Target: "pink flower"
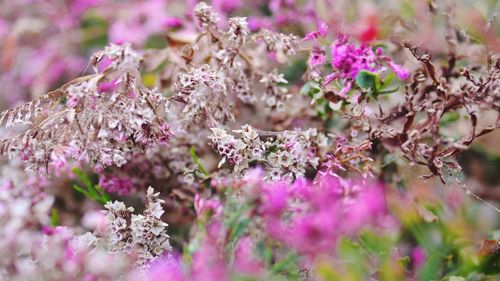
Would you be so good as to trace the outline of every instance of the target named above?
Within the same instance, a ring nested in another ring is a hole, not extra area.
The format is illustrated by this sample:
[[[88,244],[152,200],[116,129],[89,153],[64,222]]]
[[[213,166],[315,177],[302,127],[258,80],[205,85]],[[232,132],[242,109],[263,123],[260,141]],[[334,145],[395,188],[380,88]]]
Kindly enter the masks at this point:
[[[242,1],[240,0],[212,0],[212,4],[215,10],[223,14],[227,14],[232,12],[242,7]]]
[[[163,144],[168,144],[171,139],[174,135],[175,134],[171,131],[170,126],[167,122],[163,122],[160,126],[160,134],[158,138],[158,143]]]
[[[410,257],[411,255],[411,260],[415,269],[418,269],[424,265],[426,261],[427,257],[426,253],[424,249],[420,247],[414,247],[412,251]]]
[[[340,35],[336,41],[331,46],[331,62],[334,72],[325,77],[323,84],[326,85],[337,79],[342,79],[343,87],[339,93],[340,96],[345,96],[351,90],[352,85],[360,71],[364,70],[372,72],[383,72],[386,68],[383,63],[386,63],[393,70],[400,79],[404,80],[408,78],[410,74],[408,71],[401,66],[392,62],[391,58],[383,55],[383,51],[381,48],[377,48],[375,52],[370,45],[363,43],[358,46],[352,43],[349,43],[349,37],[346,35]]]
[[[168,16],[164,18],[163,25],[168,28],[180,28],[182,25],[182,20],[176,17],[172,17]]]
[[[234,268],[236,272],[241,273],[252,276],[258,275],[262,271],[264,264],[256,258],[254,252],[254,245],[252,241],[249,237],[241,237],[236,245],[234,263]]]
[[[307,41],[314,40],[314,39],[321,38],[326,36],[328,32],[328,26],[324,23],[320,23],[318,30],[307,33],[303,40]]]
[[[263,201],[260,207],[259,211],[265,215],[263,216],[271,216],[273,217],[280,216],[282,212],[285,208],[287,203],[288,196],[287,185],[284,181],[279,183],[273,184],[266,186],[264,186],[262,191]]]
[[[221,257],[221,254],[215,245],[205,240],[197,251],[193,255],[190,278],[189,280],[206,281],[220,281],[229,280],[228,271],[226,267],[226,263],[224,261]]]
[[[320,176],[314,183],[299,178],[294,184],[280,183],[265,184],[261,187],[260,212],[266,224],[266,230],[269,235],[301,253],[314,257],[319,254],[332,254],[338,238],[344,235],[353,235],[365,226],[385,226],[388,218],[384,190],[380,185],[368,185],[361,182],[344,180],[327,175]]]
[[[53,150],[51,154],[51,160],[50,164],[57,170],[60,170],[67,166],[67,162],[66,158],[63,153],[59,153],[55,151],[57,150]]]
[[[348,42],[349,37],[345,35],[341,35],[334,44],[331,45],[331,54],[332,58],[331,63],[333,68],[339,72],[342,78],[355,79],[358,72],[362,70],[375,71],[377,70],[377,57],[370,46],[362,44],[358,47]]]
[[[7,34],[8,34],[9,30],[9,26],[7,22],[5,20],[1,19],[0,20],[0,39]]]
[[[324,51],[320,48],[318,47],[314,47],[310,54],[309,61],[309,65],[312,67],[325,64],[326,58]]]
[[[252,16],[249,16],[247,22],[248,20],[248,26],[251,31],[258,31],[258,30],[263,28],[270,29],[272,26],[272,24],[270,20],[269,19]]]
[[[389,61],[388,64],[389,66],[394,72],[401,80],[405,80],[409,78],[410,74],[408,70],[407,70],[401,66],[391,61]]]
[[[207,199],[201,198],[201,197],[198,193],[195,195],[194,202],[194,207],[198,217],[207,215],[207,214],[211,216],[218,217],[222,214],[223,208],[223,207],[219,200],[213,199]]]
[[[161,281],[165,280],[176,281],[184,281],[189,279],[186,279],[182,270],[182,265],[181,261],[180,256],[176,255],[169,255],[166,257],[160,258],[154,261],[147,272],[148,280],[151,281]],[[138,280],[137,278],[133,280]]]
[[[108,192],[111,192],[116,193],[120,195],[124,195],[128,194],[132,190],[134,186],[131,179],[130,178],[126,176],[122,176],[120,177],[116,176],[102,175],[99,179],[99,186],[101,187]]]
[[[103,81],[99,83],[98,88],[98,93],[110,93],[114,92],[117,88],[118,87],[118,83],[115,81]]]
[[[166,15],[167,9],[166,2],[162,0],[151,0],[149,1],[140,2],[125,6],[128,8],[124,11],[127,15],[127,17],[119,17],[111,26],[109,32],[110,41],[117,44],[129,43],[137,45],[141,45],[144,44],[149,36],[158,33],[162,32],[164,28],[171,18]]]

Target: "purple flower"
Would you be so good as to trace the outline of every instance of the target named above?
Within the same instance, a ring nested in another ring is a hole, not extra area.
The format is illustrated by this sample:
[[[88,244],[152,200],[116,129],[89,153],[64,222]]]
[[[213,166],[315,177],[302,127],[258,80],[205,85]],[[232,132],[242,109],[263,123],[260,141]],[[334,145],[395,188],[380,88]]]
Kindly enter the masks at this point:
[[[224,261],[221,257],[221,254],[214,244],[209,241],[205,240],[200,247],[193,255],[190,278],[189,280],[208,281],[220,281],[229,280],[228,271],[226,267],[226,263]]]
[[[285,208],[287,203],[288,196],[287,185],[285,182],[281,182],[267,186],[264,186],[262,191],[263,201],[262,205],[260,207],[260,212],[267,216],[271,216],[273,217],[280,216],[282,212]]]
[[[130,193],[134,186],[131,179],[130,178],[126,176],[122,176],[120,177],[116,176],[102,175],[99,180],[99,186],[101,187],[108,192],[111,192],[116,193],[120,195],[125,195]]]
[[[162,32],[167,23],[171,18],[166,15],[167,8],[164,0],[151,0],[149,1],[139,2],[127,6],[127,9],[123,12],[127,13],[127,17],[119,17],[111,26],[109,32],[110,41],[117,44],[129,43],[139,45],[144,44],[149,36],[158,33]]]
[[[212,0],[212,4],[216,11],[217,11],[223,14],[227,14],[232,12],[238,9],[242,6],[242,1],[240,0]]]
[[[419,269],[422,265],[423,266],[426,261],[427,257],[426,253],[424,249],[420,247],[414,247],[411,253],[411,260],[415,269]]]
[[[223,207],[219,200],[213,199],[202,199],[198,193],[195,195],[194,202],[194,207],[198,217],[203,216],[210,214],[210,216],[218,217],[222,214],[223,208]]]
[[[166,257],[160,258],[152,263],[147,273],[148,279],[150,281],[160,281],[164,280],[179,281],[184,281],[188,279],[186,279],[182,270],[182,265],[181,260],[179,255],[169,255]]]
[[[264,264],[256,258],[254,252],[254,245],[252,241],[249,237],[241,237],[236,245],[235,249],[234,268],[236,272],[252,276],[256,275],[263,270]]]
[[[307,41],[314,40],[314,39],[321,38],[326,36],[328,32],[328,26],[324,23],[320,23],[318,30],[307,33],[303,40]]]
[[[377,73],[386,70],[385,63],[393,70],[400,79],[404,80],[408,78],[410,74],[408,71],[401,66],[392,62],[391,58],[384,55],[382,49],[378,48],[374,51],[370,45],[363,43],[357,46],[353,43],[349,43],[349,37],[346,35],[340,35],[336,41],[331,46],[331,64],[334,70],[334,72],[326,76],[323,82],[323,85],[327,85],[336,80],[341,79],[343,87],[339,93],[340,96],[344,96],[351,90],[352,85],[360,71],[364,70]],[[311,57],[314,51],[315,50],[311,51]]]
[[[116,80],[112,81],[103,81],[98,84],[98,93],[111,93],[115,91],[118,87],[119,84],[118,84]]]
[[[340,35],[336,42],[331,45],[331,53],[332,59],[331,61],[332,67],[340,73],[340,77],[350,79],[355,79],[360,70],[377,71],[377,57],[370,46],[365,44],[362,44],[358,47],[348,42],[349,37],[345,35]]]
[[[301,253],[314,257],[319,254],[332,254],[338,237],[345,235],[352,235],[367,225],[378,226],[384,226],[388,218],[384,190],[380,185],[368,185],[362,182],[346,180],[327,175],[320,175],[318,179],[313,183],[300,179],[293,184],[282,183],[264,184],[261,189],[261,199],[260,212],[265,220],[267,234]]]
[[[409,71],[402,67],[402,66],[395,63],[391,61],[389,61],[388,64],[389,66],[394,72],[401,80],[405,80],[409,78],[410,74]]]
[[[325,55],[324,50],[318,47],[314,47],[311,52],[310,55],[309,60],[309,64],[312,68],[313,67],[324,64],[326,60],[326,56]]]

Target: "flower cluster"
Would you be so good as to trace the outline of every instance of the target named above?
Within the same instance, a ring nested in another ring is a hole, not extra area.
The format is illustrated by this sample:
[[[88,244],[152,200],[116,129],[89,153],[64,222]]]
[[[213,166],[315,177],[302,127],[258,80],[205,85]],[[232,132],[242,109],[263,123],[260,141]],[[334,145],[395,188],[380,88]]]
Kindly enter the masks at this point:
[[[172,135],[169,126],[161,116],[166,110],[167,100],[155,90],[146,89],[140,81],[139,66],[140,56],[127,45],[121,46],[112,45],[101,52],[96,53],[92,59],[96,69],[102,68],[102,72],[77,79],[69,83],[62,88],[34,101],[2,113],[1,121],[6,123],[8,127],[18,123],[31,125],[26,131],[11,138],[2,140],[1,151],[11,157],[19,155],[30,164],[29,167],[35,170],[47,166],[53,160],[61,157],[95,163],[99,168],[112,165],[121,166],[127,162],[127,157],[136,149],[144,150],[160,143],[167,143]],[[66,105],[59,104],[65,99]]]
[[[220,167],[227,159],[231,165],[234,165],[235,172],[240,173],[246,173],[252,163],[258,163],[265,166],[269,179],[287,179],[292,180],[305,174],[307,167],[316,168],[319,160],[318,155],[319,146],[326,146],[326,137],[320,133],[312,129],[305,131],[289,131],[277,133],[261,131],[260,132],[248,125],[245,125],[239,130],[234,131],[242,136],[240,140],[236,138],[220,128],[212,128],[212,135],[208,137],[220,155],[224,156],[219,165]]]
[[[312,185],[304,181],[296,181],[292,187],[280,182],[263,186],[260,192],[262,204],[259,209],[262,214],[266,227],[267,232],[274,238],[281,241],[300,252],[309,255],[318,255],[324,253],[330,253],[335,246],[337,239],[343,235],[351,235],[358,232],[362,228],[370,225],[386,227],[391,225],[391,220],[387,215],[386,205],[383,188],[377,185],[370,186],[365,184],[347,181],[333,177],[321,176]]]
[[[187,120],[186,124],[198,123],[202,122],[210,126],[216,125],[227,121],[233,119],[231,112],[228,109],[228,93],[230,89],[228,80],[222,71],[214,70],[208,65],[202,65],[202,66],[190,69],[187,73],[180,73],[177,88],[177,94],[176,99],[186,104],[182,111],[182,117]]]
[[[337,40],[330,46],[331,52],[331,65],[334,72],[328,75],[324,78],[323,85],[329,85],[332,81],[341,80],[343,87],[338,95],[344,98],[351,89],[361,70],[378,73],[385,70],[384,64],[387,64],[396,74],[400,79],[405,80],[410,76],[407,70],[393,62],[389,57],[383,55],[383,49],[379,47],[375,51],[372,46],[364,43],[358,46],[353,43],[349,43],[349,36],[343,34],[338,36]],[[309,62],[310,67],[316,68],[326,62],[324,51],[318,47],[316,45],[311,52]],[[308,40],[321,36],[325,36],[327,34],[322,26],[317,34],[306,36]]]
[[[498,235],[495,231],[499,197],[495,187],[500,183],[497,133],[500,126],[500,61],[495,17],[487,14],[495,4],[442,1],[349,0],[321,1],[272,0],[268,1],[213,0],[208,3],[193,1],[135,0],[113,1],[91,0],[42,1],[17,0],[0,10],[0,107],[6,107],[0,117],[0,154],[8,157],[0,159],[0,280],[82,280],[86,281],[137,280],[310,280],[466,280],[460,278],[492,280],[498,275]]]
[[[0,230],[0,248],[3,254],[0,260],[0,279],[5,280],[105,280],[116,280],[125,276],[133,261],[129,256],[109,253],[107,249],[96,246],[92,235],[78,236],[75,230],[69,227],[52,227],[51,222],[50,211],[53,205],[54,197],[43,193],[31,197],[23,195],[24,186],[19,186],[8,184],[0,187],[0,222],[3,226]]]
[[[171,251],[167,229],[168,224],[164,222],[160,219],[164,211],[161,205],[165,201],[159,198],[159,193],[155,193],[153,188],[149,187],[147,191],[146,204],[146,208],[142,214],[137,215],[133,213],[134,209],[131,207],[126,207],[123,202],[109,202],[104,206],[108,210],[106,215],[110,230],[110,250],[114,252],[134,252],[137,256],[137,264],[144,265],[167,252]]]

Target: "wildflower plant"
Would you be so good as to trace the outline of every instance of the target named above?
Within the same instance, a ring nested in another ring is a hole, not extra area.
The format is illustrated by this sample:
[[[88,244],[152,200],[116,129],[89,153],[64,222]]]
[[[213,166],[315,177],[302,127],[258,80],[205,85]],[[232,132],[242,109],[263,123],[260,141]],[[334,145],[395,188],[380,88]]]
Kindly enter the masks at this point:
[[[499,271],[498,192],[498,129],[500,125],[500,65],[497,20],[491,12],[498,6],[494,0],[467,4],[450,1],[281,1],[214,0],[209,3],[194,1],[91,1],[75,0],[58,3],[11,2],[12,14],[0,9],[0,108],[0,155],[0,231],[0,280],[414,280],[497,280]]]

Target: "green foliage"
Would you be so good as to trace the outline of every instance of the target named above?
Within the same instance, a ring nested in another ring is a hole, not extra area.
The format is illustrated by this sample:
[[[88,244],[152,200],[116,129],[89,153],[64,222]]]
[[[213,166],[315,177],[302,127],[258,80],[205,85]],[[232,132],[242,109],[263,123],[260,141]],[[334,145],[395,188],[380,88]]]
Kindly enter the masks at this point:
[[[167,42],[163,36],[150,36],[146,42],[144,48],[147,49],[163,49],[167,47]]]
[[[83,38],[82,46],[85,52],[94,52],[95,49],[101,49],[105,47],[108,43],[108,32],[107,34],[108,27],[108,23],[97,15],[98,14],[90,12],[85,14],[80,24]]]
[[[52,208],[51,211],[51,226],[55,227],[59,225],[59,213],[57,209],[56,208]]]
[[[90,199],[99,203],[104,204],[110,201],[110,197],[108,193],[101,188],[98,184],[93,184],[89,176],[82,171],[78,168],[74,168],[72,171],[78,178],[83,184],[83,187],[76,184],[73,185],[74,190],[82,194],[86,197]]]
[[[459,113],[455,111],[451,111],[453,112],[448,112],[444,113],[440,120],[440,126],[442,126],[443,127],[453,123],[453,122],[457,121],[460,117]]]
[[[307,69],[307,62],[303,59],[299,59],[291,62],[287,64],[285,68],[283,70],[284,77],[289,83],[290,84],[298,82],[301,78],[304,73]]]
[[[371,99],[378,100],[379,95],[389,94],[398,91],[399,87],[391,88],[387,88],[390,84],[395,76],[395,74],[391,72],[383,81],[379,74],[365,70],[361,70],[356,77],[356,82],[359,87],[366,91],[367,91],[368,95]]]
[[[198,156],[197,155],[194,147],[191,147],[189,151],[190,155],[192,158],[194,162],[197,166],[198,171],[202,173],[205,176],[209,176],[209,175],[208,171],[204,168]]]
[[[311,103],[313,104],[318,117],[326,121],[332,118],[333,111],[331,107],[328,100],[324,97],[324,93],[318,83],[314,82],[306,82],[300,91],[302,95],[305,95],[312,99]]]

